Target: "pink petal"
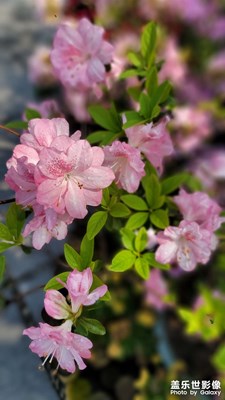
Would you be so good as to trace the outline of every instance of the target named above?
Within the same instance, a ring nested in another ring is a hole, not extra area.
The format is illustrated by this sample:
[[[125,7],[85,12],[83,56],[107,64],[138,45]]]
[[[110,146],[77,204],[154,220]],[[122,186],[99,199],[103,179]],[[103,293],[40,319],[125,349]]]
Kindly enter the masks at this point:
[[[65,298],[59,291],[55,290],[47,290],[45,295],[44,304],[46,311],[49,315],[55,319],[67,319],[69,316],[70,312],[70,308]]]
[[[102,285],[91,292],[87,297],[87,299],[83,304],[87,306],[90,305],[94,304],[100,298],[104,296],[108,289],[106,285]]]
[[[84,197],[82,188],[78,188],[77,182],[73,182],[72,178],[68,180],[68,187],[67,191],[65,195],[65,203],[66,209],[68,213],[70,216],[75,218],[82,219],[86,216],[87,212],[86,205],[86,201]]]

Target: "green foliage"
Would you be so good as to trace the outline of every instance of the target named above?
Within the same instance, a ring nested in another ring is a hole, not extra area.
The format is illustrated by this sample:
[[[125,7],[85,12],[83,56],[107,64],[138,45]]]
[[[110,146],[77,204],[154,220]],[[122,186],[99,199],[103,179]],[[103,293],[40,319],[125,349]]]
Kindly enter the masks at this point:
[[[146,203],[142,198],[137,195],[128,194],[126,195],[121,196],[121,200],[128,206],[133,209],[139,211],[147,211],[148,209],[148,207]]]
[[[41,118],[41,114],[36,110],[31,108],[27,108],[25,111],[25,116],[28,121],[29,121],[36,118]]]
[[[178,188],[187,182],[188,178],[189,178],[189,174],[184,172],[185,173],[180,173],[172,176],[162,181],[162,191],[161,189],[162,194],[167,195],[173,192]]]
[[[129,216],[131,212],[130,212],[129,208],[124,205],[123,203],[119,202],[112,206],[110,210],[110,214],[112,217],[119,218],[125,218]]]
[[[149,206],[152,210],[159,208],[164,204],[165,199],[161,194],[161,185],[158,178],[156,174],[149,174],[151,175],[146,175],[142,180],[142,184],[144,188],[145,192],[145,196]]]
[[[148,238],[147,236],[147,232],[145,228],[143,227],[142,227],[137,234],[135,238],[135,250],[140,253],[146,248]]]
[[[155,59],[156,36],[156,25],[154,22],[150,22],[144,27],[143,32],[141,38],[141,55],[143,56],[145,63],[148,68],[152,65]]]
[[[69,244],[66,243],[64,246],[64,255],[67,262],[69,266],[73,269],[78,269],[80,272],[82,269],[82,262],[81,257],[76,250],[72,248]]]
[[[122,250],[116,254],[112,261],[112,265],[109,268],[109,270],[116,272],[123,272],[129,269],[134,265],[136,257],[130,250]]]
[[[221,344],[223,345],[220,345],[215,354],[214,354],[212,359],[213,363],[213,364],[216,368],[218,370],[223,373],[224,373],[225,369],[225,343]]]
[[[14,121],[8,122],[8,123],[4,125],[7,127],[13,129],[23,130],[28,128],[28,123],[26,121],[16,120]]]
[[[4,276],[5,270],[6,261],[4,256],[0,256],[0,282],[2,281]]]
[[[89,240],[93,239],[101,230],[104,226],[106,223],[108,217],[108,213],[105,211],[99,211],[95,213],[90,217],[90,218],[87,225],[87,236]]]
[[[155,225],[157,228],[164,229],[168,226],[169,226],[169,222],[168,211],[166,210],[161,209],[159,210],[153,211],[150,216],[150,219],[153,225]]]
[[[99,105],[93,105],[88,108],[89,112],[96,123],[107,130],[103,131],[101,130],[88,135],[87,140],[92,144],[99,142],[102,146],[110,143],[116,139],[120,135],[122,131],[122,119],[113,104],[110,109],[106,109]]]
[[[77,326],[79,327],[79,325],[87,332],[89,332],[96,335],[105,335],[106,331],[104,327],[98,320],[90,318],[82,317],[80,317],[77,322]]]
[[[63,284],[58,281],[58,279],[63,282],[65,283],[67,280],[69,273],[70,272],[64,272],[55,276],[47,282],[47,283],[44,288],[45,291],[52,289],[57,290],[61,289],[65,286]]]
[[[149,215],[148,212],[138,212],[134,214],[128,219],[128,220],[125,227],[129,229],[133,230],[137,229],[141,227],[145,224],[147,220]]]
[[[104,283],[97,275],[93,274],[93,281],[90,291],[92,291],[100,286],[102,286]],[[109,290],[105,293],[106,294],[99,299],[101,301],[109,301],[111,300],[111,296]]]
[[[135,269],[138,274],[144,279],[147,280],[149,276],[150,271],[149,266],[149,265],[146,259],[142,257],[138,257],[135,261]]]
[[[150,252],[146,252],[148,253],[143,254],[143,258],[148,262],[149,266],[159,269],[167,270],[170,269],[170,264],[162,264],[156,261],[155,258],[155,253]]]
[[[87,234],[83,237],[80,248],[81,268],[84,269],[87,267],[89,267],[92,261],[94,253],[94,239],[88,239]]]
[[[134,232],[131,230],[127,228],[123,228],[120,230],[123,246],[124,244],[124,247],[131,251],[134,250],[134,243],[135,237],[136,237]]]
[[[21,232],[24,224],[25,218],[25,214],[21,207],[15,204],[12,204],[9,208],[6,215],[6,225],[0,222],[0,252],[3,252],[11,247],[15,246],[20,245],[23,243],[23,237],[21,236]]]

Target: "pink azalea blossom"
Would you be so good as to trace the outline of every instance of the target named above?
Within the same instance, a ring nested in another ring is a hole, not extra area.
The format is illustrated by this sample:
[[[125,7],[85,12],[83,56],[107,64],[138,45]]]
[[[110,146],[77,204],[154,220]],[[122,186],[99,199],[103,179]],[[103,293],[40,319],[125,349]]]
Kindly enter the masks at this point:
[[[194,173],[201,181],[203,185],[207,188],[211,188],[215,185],[217,181],[221,180],[225,180],[225,148],[210,150],[208,150],[199,157],[194,164],[194,166],[192,162],[191,168]]]
[[[104,165],[111,168],[115,175],[115,182],[119,188],[122,188],[128,192],[131,193],[135,192],[138,188],[140,183],[141,178],[145,175],[144,167],[144,163],[141,159],[141,155],[139,150],[135,148],[124,142],[116,141],[110,146],[105,146],[103,150],[105,155]]]
[[[218,229],[225,218],[220,217],[219,215],[222,210],[218,204],[205,193],[201,192],[189,193],[182,189],[179,194],[179,195],[174,197],[174,202],[178,205],[179,209],[182,214],[184,219],[191,222],[196,222],[202,227],[200,228],[206,229],[212,232]]]
[[[176,227],[171,226],[167,228],[162,232],[157,235],[159,246],[156,252],[156,260],[163,264],[177,262],[180,267],[186,271],[191,271],[196,267],[197,263],[206,264],[209,260],[212,250],[214,250],[216,245],[214,238],[208,230],[200,228],[200,226],[195,222],[181,221],[180,225]]]
[[[152,306],[157,310],[162,310],[168,306],[168,304],[164,297],[168,295],[168,290],[167,285],[162,275],[161,271],[157,269],[156,269],[151,270],[151,271],[149,279],[145,281],[146,297],[146,302]]]
[[[58,215],[54,210],[50,209],[44,209],[44,207],[35,205],[34,210],[35,214],[32,220],[26,224],[25,228],[23,232],[23,236],[26,237],[33,232],[32,241],[33,247],[38,250],[42,248],[45,243],[49,243],[52,238],[57,238],[55,239],[61,240],[65,238],[68,230],[67,227],[72,221],[72,218],[66,214],[66,213],[62,215]]]
[[[149,249],[150,249],[154,248],[157,243],[158,243],[157,238],[156,232],[153,228],[149,228],[147,231],[147,237],[148,239],[146,248]]]
[[[94,304],[100,298],[105,295],[108,289],[106,285],[102,285],[90,292],[91,287],[93,282],[93,275],[90,267],[80,272],[74,269],[68,276],[66,284],[63,284],[68,291],[68,293],[71,303],[70,307],[62,294],[55,290],[49,290],[46,292],[45,301],[44,299],[46,312],[51,316],[56,319],[62,319],[69,318],[78,312],[81,306],[86,306]]]
[[[39,112],[39,113],[42,118],[47,118],[51,119],[59,117],[62,118],[65,116],[60,111],[58,103],[53,99],[47,99],[49,100],[45,100],[40,103],[29,102],[27,105],[27,108],[33,109]],[[24,119],[26,119],[25,117],[24,115]]]
[[[102,149],[98,147],[91,147],[89,143],[85,140],[74,141],[71,139],[65,142],[64,149],[60,150],[54,147],[42,149],[40,153],[40,160],[35,178],[38,185],[37,192],[37,199],[38,203],[53,209],[58,213],[62,213],[67,212],[72,218],[84,218],[87,213],[87,205],[95,206],[100,204],[102,196],[102,189],[110,185],[114,178],[113,172],[107,167],[102,166],[104,158],[104,154]],[[64,141],[60,141],[60,145],[64,145]]]
[[[172,154],[173,150],[173,146],[168,130],[165,128],[170,118],[166,117],[154,126],[152,122],[145,125],[137,125],[126,129],[125,131],[128,138],[128,142],[130,145],[139,149],[160,173],[162,172],[162,166],[164,157]]]
[[[23,331],[23,334],[28,336],[32,341],[29,348],[40,357],[44,357],[43,366],[48,359],[50,364],[54,357],[58,362],[58,366],[66,370],[71,373],[75,372],[77,365],[80,370],[83,370],[86,366],[83,360],[83,358],[87,359],[91,357],[90,349],[91,349],[93,345],[91,341],[85,337],[71,332],[71,321],[66,321],[63,325],[53,327],[45,323],[40,323],[38,327],[31,327]]]
[[[56,77],[54,76],[53,69],[50,58],[50,51],[51,51],[50,47],[44,46],[40,46],[36,48],[34,53],[30,57],[28,61],[28,75],[31,81],[36,85],[40,87],[45,88],[51,87],[56,85]]]
[[[103,39],[104,32],[103,28],[92,24],[88,19],[82,18],[76,27],[71,26],[68,24],[64,24],[60,26],[55,36],[53,49],[51,55],[51,60],[57,76],[66,87],[76,88],[80,90],[85,90],[92,87],[97,84],[105,81],[106,75],[105,65],[109,64],[112,60],[113,46]]]

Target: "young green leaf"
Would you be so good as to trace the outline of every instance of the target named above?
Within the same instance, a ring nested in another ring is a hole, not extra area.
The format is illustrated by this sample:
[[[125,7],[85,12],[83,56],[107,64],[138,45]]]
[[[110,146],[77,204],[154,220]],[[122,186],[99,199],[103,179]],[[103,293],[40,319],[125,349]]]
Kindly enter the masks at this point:
[[[145,201],[140,197],[136,195],[128,194],[129,195],[125,195],[121,196],[121,200],[128,206],[133,209],[139,211],[147,211],[148,209],[148,207]]]
[[[174,175],[162,181],[162,194],[164,194],[166,195],[171,193],[184,184],[185,184],[189,177],[189,174],[187,173],[181,173]]]
[[[91,292],[98,287],[104,285],[104,283],[97,275],[93,274],[93,281],[90,291]],[[105,293],[106,294],[99,299],[101,301],[109,301],[111,300],[111,296],[109,290]]]
[[[139,228],[143,226],[147,220],[149,215],[149,213],[147,212],[140,212],[133,214],[128,220],[125,227],[129,229],[134,230]]]
[[[157,210],[151,213],[150,218],[151,222],[158,228],[163,229],[165,229],[169,224],[168,212],[165,210],[160,210],[162,209],[158,210]]]
[[[132,230],[126,228],[122,228],[120,231],[122,239],[122,242],[124,246],[125,247],[129,250],[134,250],[134,246],[135,234]]]
[[[145,192],[146,199],[150,207],[150,208],[154,209],[159,207],[158,206],[160,200],[161,186],[159,182],[158,177],[154,174],[149,175],[151,176],[145,176],[142,180],[142,182]]]
[[[148,67],[150,67],[154,61],[155,56],[156,36],[156,24],[153,22],[149,22],[144,28],[141,38],[141,53],[145,60]]]
[[[83,237],[81,244],[80,251],[81,265],[83,270],[84,269],[87,267],[89,267],[93,257],[94,251],[94,239],[88,239],[87,234]]]
[[[93,105],[88,108],[89,112],[97,124],[112,132],[117,133],[121,131],[122,127],[122,120],[119,114],[116,112],[115,107],[112,106],[110,109],[106,109],[99,105]]]
[[[150,98],[147,94],[143,93],[141,93],[139,101],[140,103],[140,113],[143,117],[147,119],[151,117],[152,106],[151,105],[152,103]]]
[[[45,286],[44,289],[46,291],[52,289],[58,290],[63,288],[64,287],[57,279],[65,283],[67,280],[69,273],[70,272],[64,272],[55,276],[51,279],[48,282]]]
[[[30,121],[31,119],[40,118],[41,118],[41,114],[36,110],[35,109],[27,108],[25,111],[25,115],[27,120]]]
[[[1,253],[14,246],[15,246],[15,243],[12,243],[0,242],[0,253]]]
[[[136,257],[131,251],[127,250],[123,250],[116,254],[112,261],[112,265],[109,268],[109,270],[116,272],[123,272],[131,268],[134,264]]]
[[[103,335],[107,332],[106,331],[104,327],[98,320],[90,318],[82,317],[80,318],[79,319],[79,324],[83,327],[88,331],[96,335]]]
[[[6,224],[10,232],[14,238],[16,240],[20,238],[20,235],[24,224],[25,218],[25,213],[20,206],[14,203],[9,207],[9,208],[6,215]]]
[[[161,269],[166,270],[170,269],[170,264],[162,264],[156,261],[155,258],[155,253],[148,252],[148,253],[143,254],[143,258],[147,261],[149,265],[158,269]]]
[[[147,280],[149,276],[150,271],[148,263],[144,258],[140,257],[141,258],[137,258],[135,262],[135,269],[140,276],[144,279]]]
[[[16,120],[14,121],[8,122],[5,126],[12,129],[16,129],[20,130],[27,129],[28,127],[28,123],[26,121]]]
[[[97,211],[99,212],[94,213],[89,220],[87,226],[87,236],[89,240],[93,239],[101,230],[104,226],[106,222],[108,217],[108,213],[105,211]]]
[[[13,241],[12,235],[9,230],[7,226],[0,222],[0,239],[8,240],[9,241]]]
[[[130,212],[129,208],[122,203],[120,202],[118,202],[111,207],[110,211],[110,215],[115,218],[125,218],[129,216],[131,212]]]
[[[64,255],[67,262],[69,266],[73,269],[78,269],[80,272],[82,269],[82,261],[80,256],[77,251],[68,244],[66,244],[68,243],[64,244]]]
[[[147,235],[146,229],[143,227],[142,227],[137,234],[135,240],[135,248],[140,254],[146,247],[148,238]]]

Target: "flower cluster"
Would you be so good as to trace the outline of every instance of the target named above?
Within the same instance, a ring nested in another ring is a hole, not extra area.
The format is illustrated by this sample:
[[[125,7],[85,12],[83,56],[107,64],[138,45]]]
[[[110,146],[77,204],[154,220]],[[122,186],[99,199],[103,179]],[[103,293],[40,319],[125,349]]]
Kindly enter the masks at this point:
[[[24,237],[33,232],[33,246],[38,250],[53,237],[63,239],[67,232],[67,225],[71,223],[74,218],[84,218],[87,213],[87,205],[96,206],[100,204],[102,196],[102,189],[110,185],[114,178],[114,174],[108,167],[102,166],[104,158],[103,150],[98,147],[93,147],[85,140],[80,140],[80,131],[76,131],[73,135],[69,137],[69,127],[67,121],[61,118],[49,119],[34,119],[29,122],[28,132],[22,134],[20,139],[21,143],[15,147],[12,158],[7,163],[8,170],[5,180],[16,193],[16,202],[26,207],[32,207],[34,211],[34,218],[25,226]]]
[[[205,264],[209,261],[212,251],[217,247],[217,239],[214,233],[225,219],[219,216],[221,209],[215,201],[211,199],[207,194],[200,192],[196,192],[192,194],[185,192],[185,190],[181,190],[178,196],[175,196],[174,201],[177,205],[184,219],[180,223],[178,227],[169,227],[157,235],[159,246],[156,252],[156,260],[164,264],[171,262],[177,262],[180,267],[186,271],[190,271],[194,269],[197,263]]]
[[[91,356],[90,350],[93,346],[91,341],[82,335],[72,332],[72,327],[76,322],[82,311],[83,306],[92,305],[107,292],[107,286],[103,285],[90,292],[93,281],[92,269],[88,268],[82,272],[75,270],[69,274],[66,284],[62,284],[66,287],[68,294],[66,299],[58,290],[47,290],[44,301],[45,309],[48,315],[57,320],[63,320],[62,324],[58,326],[52,326],[46,323],[40,323],[38,327],[31,327],[24,330],[23,334],[28,336],[32,341],[29,348],[40,357],[44,357],[43,366],[47,360],[52,361],[54,357],[58,360],[58,366],[66,370],[71,373],[75,372],[76,368],[76,363],[80,370],[84,369],[86,366],[82,358],[89,359]]]

